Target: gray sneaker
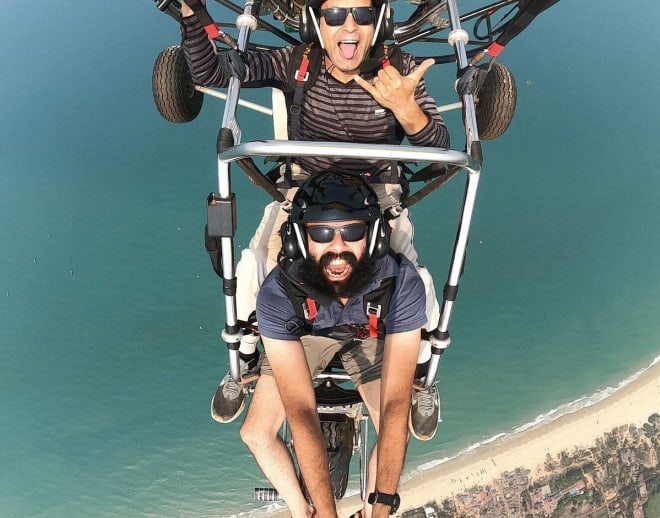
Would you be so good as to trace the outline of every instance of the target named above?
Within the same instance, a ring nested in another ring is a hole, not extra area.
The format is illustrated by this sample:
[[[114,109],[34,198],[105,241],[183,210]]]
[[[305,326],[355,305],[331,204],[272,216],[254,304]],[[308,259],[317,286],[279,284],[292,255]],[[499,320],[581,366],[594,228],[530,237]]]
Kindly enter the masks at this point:
[[[253,381],[258,377],[259,369],[256,364],[251,368],[241,360],[240,365],[241,382],[237,382],[233,380],[229,371],[224,377],[220,383],[211,401],[211,415],[214,420],[221,423],[228,423],[232,422],[239,417],[245,406],[246,390],[244,384]]]
[[[409,418],[409,430],[413,437],[421,441],[428,441],[432,439],[436,433],[439,419],[440,407],[440,402],[437,388],[435,384],[427,388],[419,390],[414,388],[412,396],[412,403]]]

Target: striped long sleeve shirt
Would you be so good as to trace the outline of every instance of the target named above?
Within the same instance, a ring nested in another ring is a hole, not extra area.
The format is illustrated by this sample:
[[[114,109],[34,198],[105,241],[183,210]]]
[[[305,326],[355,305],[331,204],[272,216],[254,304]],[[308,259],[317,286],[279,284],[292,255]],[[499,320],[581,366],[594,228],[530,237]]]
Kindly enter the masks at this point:
[[[297,134],[289,137],[296,140],[309,141],[351,142],[365,144],[383,144],[392,143],[388,134],[389,117],[386,110],[375,101],[372,96],[355,82],[343,83],[337,80],[327,71],[323,60],[316,82],[305,92],[302,103]],[[184,39],[183,44],[187,61],[195,83],[203,86],[226,87],[230,79],[223,75],[214,46],[195,17],[182,18]],[[283,47],[270,50],[248,51],[245,55],[247,74],[243,85],[268,84],[285,90],[290,89],[287,71],[294,47]],[[449,148],[449,133],[432,97],[428,94],[423,78],[418,85],[415,94],[416,100],[428,117],[428,124],[418,133],[406,136],[411,145],[445,148]],[[323,170],[334,166],[360,173],[368,173],[374,182],[378,182],[378,176],[390,170],[391,162],[387,161],[374,162],[363,160],[334,159],[323,157],[298,157],[295,161],[304,171],[311,172]],[[415,67],[414,56],[404,52],[402,74],[408,75]]]

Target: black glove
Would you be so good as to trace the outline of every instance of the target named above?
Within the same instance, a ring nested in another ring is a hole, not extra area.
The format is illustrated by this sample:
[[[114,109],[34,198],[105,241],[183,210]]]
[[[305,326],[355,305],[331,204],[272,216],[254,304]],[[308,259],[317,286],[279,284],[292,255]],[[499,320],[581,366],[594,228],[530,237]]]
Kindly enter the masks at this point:
[[[475,94],[480,90],[486,78],[488,71],[487,64],[478,66],[470,65],[467,67],[460,69],[457,74],[458,82],[457,80],[456,89],[459,95],[462,96],[468,93]]]
[[[247,73],[247,65],[244,60],[242,53],[235,49],[221,51],[218,55],[219,61],[222,72],[225,77],[236,77],[243,83]]]

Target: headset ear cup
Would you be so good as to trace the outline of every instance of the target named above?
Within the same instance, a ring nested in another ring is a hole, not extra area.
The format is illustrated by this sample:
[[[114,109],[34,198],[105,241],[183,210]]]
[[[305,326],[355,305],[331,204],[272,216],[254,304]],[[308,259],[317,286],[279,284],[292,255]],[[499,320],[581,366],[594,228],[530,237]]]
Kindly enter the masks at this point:
[[[394,31],[395,26],[393,16],[393,11],[390,6],[388,1],[381,8],[385,10],[382,21],[378,28],[378,33],[375,37],[374,41],[374,45],[380,44],[393,37]]]
[[[378,231],[375,237],[374,236],[375,242],[373,247],[372,258],[377,259],[384,257],[388,252],[390,247],[389,246],[391,231],[391,226],[382,216],[378,221]]]
[[[318,43],[316,31],[307,11],[307,5],[301,11],[300,15],[299,28],[299,37],[303,43]]]
[[[282,251],[287,258],[293,260],[298,259],[301,255],[292,223],[288,220],[282,224],[280,231],[280,236],[282,243]]]
[[[394,28],[393,11],[388,4],[386,8],[386,14],[384,18],[383,23],[380,30],[379,37],[379,42],[381,43],[388,39],[392,38],[394,34]]]

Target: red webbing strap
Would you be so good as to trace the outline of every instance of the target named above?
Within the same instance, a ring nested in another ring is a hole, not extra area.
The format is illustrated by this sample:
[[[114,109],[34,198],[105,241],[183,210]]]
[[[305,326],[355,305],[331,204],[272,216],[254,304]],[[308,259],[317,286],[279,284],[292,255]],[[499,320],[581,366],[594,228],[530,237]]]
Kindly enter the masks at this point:
[[[495,41],[488,47],[487,51],[487,55],[492,58],[496,58],[501,52],[504,48],[505,46],[500,44],[496,41]]]
[[[383,45],[383,52],[384,56],[381,62],[382,69],[386,67],[391,66],[391,62],[389,56],[389,49],[388,45]]]
[[[218,39],[220,35],[218,28],[208,12],[204,4],[202,4],[201,0],[187,0],[186,2],[190,8],[191,8],[202,25],[208,36],[213,39]]]
[[[368,314],[369,322],[369,337],[378,337],[378,315],[375,313],[370,313]]]
[[[300,115],[304,93],[305,84],[309,77],[308,69],[310,64],[309,56],[312,49],[312,44],[308,44],[303,51],[299,67],[294,74],[294,78],[296,82],[292,101],[288,109],[290,115],[288,132],[289,136],[292,140],[296,140],[298,132]],[[288,156],[285,163],[284,180],[284,185],[290,187],[294,186],[292,175],[292,158]]]
[[[309,51],[311,47],[308,47],[305,51],[302,58],[299,69],[296,72],[295,76],[295,80],[299,82],[304,82],[308,80],[307,73],[310,61],[308,57]]]
[[[215,23],[211,23],[211,24],[204,25],[204,28],[208,36],[212,39],[218,39],[219,37],[219,31]]]
[[[318,313],[316,303],[314,299],[308,297],[306,300],[306,307],[302,309],[304,309],[305,318],[309,320],[314,320]]]

